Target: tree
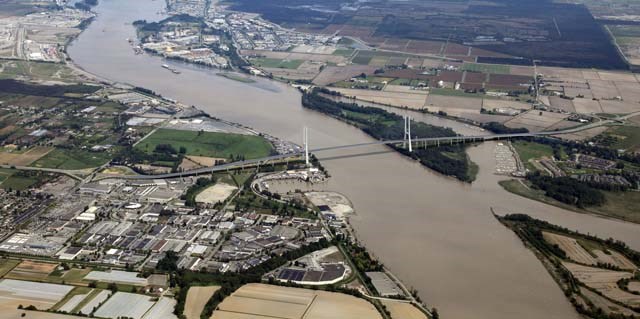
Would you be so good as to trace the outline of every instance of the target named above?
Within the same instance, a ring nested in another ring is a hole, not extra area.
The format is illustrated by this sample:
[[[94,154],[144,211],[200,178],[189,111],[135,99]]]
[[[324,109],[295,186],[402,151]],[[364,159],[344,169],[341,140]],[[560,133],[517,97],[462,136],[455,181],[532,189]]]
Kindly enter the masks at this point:
[[[169,272],[174,272],[178,270],[177,262],[179,258],[176,252],[171,251],[167,251],[165,255],[158,263],[156,267],[159,270]]]

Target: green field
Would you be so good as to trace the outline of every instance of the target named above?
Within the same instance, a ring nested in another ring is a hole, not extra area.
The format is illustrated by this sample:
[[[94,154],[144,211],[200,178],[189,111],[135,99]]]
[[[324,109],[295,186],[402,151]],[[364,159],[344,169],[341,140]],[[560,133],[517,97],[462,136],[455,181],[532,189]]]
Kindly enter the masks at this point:
[[[253,176],[253,173],[239,173],[241,174],[236,174],[232,175],[232,177],[236,185],[236,186],[240,187],[248,180]]]
[[[484,73],[505,74],[510,74],[510,67],[507,65],[488,64],[468,63],[464,63],[461,70],[465,71],[480,72]]]
[[[381,90],[385,85],[394,81],[394,78],[388,77],[370,76],[366,76],[367,83],[353,82],[346,80],[337,82],[330,85],[334,87],[347,88],[370,89],[377,90]]]
[[[15,173],[15,170],[11,169],[8,169],[0,168],[0,183],[1,183],[7,179],[14,173]]]
[[[115,102],[108,101],[98,106],[97,106],[95,110],[92,112],[102,112],[106,113],[121,112],[123,111],[127,108]]]
[[[476,93],[467,93],[462,90],[458,90],[443,88],[430,88],[430,93],[435,95],[454,96],[462,97],[483,98],[494,98],[492,97],[482,95],[484,94]]]
[[[136,148],[149,154],[153,153],[157,145],[164,144],[169,144],[177,150],[184,146],[187,155],[204,156],[222,158],[228,158],[232,156],[242,156],[246,159],[265,157],[273,153],[273,146],[265,139],[259,136],[223,133],[211,132],[204,132],[164,129],[160,129],[139,143]]]
[[[32,164],[31,166],[36,167],[52,168],[72,170],[98,167],[110,161],[112,157],[109,152],[92,152],[75,149],[71,150],[55,149]]]
[[[614,127],[608,130],[606,133],[608,135],[615,138],[615,142],[610,145],[611,148],[618,149],[635,150],[640,149],[640,127],[622,126]]]
[[[253,60],[252,58],[251,63],[259,67],[272,68],[296,69],[305,61],[303,60],[285,60],[269,58],[258,58]]]
[[[339,55],[348,57],[352,55],[353,54],[355,50],[351,49],[337,49],[331,54],[335,55]]]
[[[521,141],[513,141],[512,143],[522,162],[526,168],[532,171],[536,170],[534,166],[529,162],[532,159],[538,159],[544,157],[553,157],[553,150],[551,146],[537,143],[533,142]]]
[[[47,276],[46,282],[55,283],[61,284],[62,283],[78,285],[84,285],[85,283],[82,279],[92,270],[89,268],[81,269],[77,268],[73,268],[65,272],[56,270]]]
[[[357,64],[368,65],[371,61],[374,56],[375,56],[375,52],[371,51],[358,51],[356,55],[352,60],[352,63]]]
[[[13,175],[9,177],[0,184],[0,187],[4,189],[20,190],[24,190],[35,184],[39,182],[38,178],[32,177],[25,177]]]
[[[21,262],[20,260],[8,259],[0,259],[0,278],[2,277],[10,271],[15,267]]]
[[[2,63],[2,72],[0,72],[0,79],[14,79],[20,76],[36,78],[40,80],[72,80],[72,70],[63,64],[55,63],[21,61],[7,61]]]
[[[596,206],[585,209],[580,209],[574,206],[563,203],[549,197],[545,196],[543,191],[533,189],[525,186],[518,180],[508,180],[499,182],[504,189],[512,193],[531,199],[572,211],[583,213],[591,213],[620,219],[636,223],[640,223],[640,192],[629,191],[625,192],[609,192],[603,191],[607,202],[601,206]],[[522,181],[526,184],[528,182]]]
[[[17,190],[24,190],[41,181],[41,178],[36,174],[32,176],[26,172],[21,173],[20,171],[12,169],[0,169],[0,188],[6,189]]]

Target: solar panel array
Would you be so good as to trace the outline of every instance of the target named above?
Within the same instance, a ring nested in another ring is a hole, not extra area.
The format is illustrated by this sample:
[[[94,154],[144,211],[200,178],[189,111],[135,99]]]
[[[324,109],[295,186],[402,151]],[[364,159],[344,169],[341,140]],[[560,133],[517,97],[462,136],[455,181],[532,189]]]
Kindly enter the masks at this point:
[[[341,277],[344,274],[345,268],[343,265],[325,265],[323,271],[311,270],[306,270],[287,268],[283,269],[278,275],[278,279],[286,281],[304,281],[308,282],[331,281]]]
[[[278,277],[279,279],[289,281],[301,281],[305,275],[305,271],[303,270],[289,269],[288,268],[281,271]]]

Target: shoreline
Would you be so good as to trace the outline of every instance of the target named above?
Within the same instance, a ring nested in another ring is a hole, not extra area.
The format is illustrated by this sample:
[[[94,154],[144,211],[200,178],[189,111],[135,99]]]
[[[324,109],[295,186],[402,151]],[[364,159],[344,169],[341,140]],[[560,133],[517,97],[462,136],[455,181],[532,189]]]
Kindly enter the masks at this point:
[[[97,14],[95,11],[96,17],[91,18],[87,24],[76,37],[66,43],[64,47],[67,58],[64,63],[73,70],[88,78],[97,82],[112,86],[124,85],[128,86],[132,89],[138,87],[130,83],[114,81],[86,70],[81,66],[75,63],[72,57],[66,53],[68,48],[73,42],[78,40],[79,37],[91,23],[95,21]],[[400,287],[408,293],[406,301],[412,304],[422,312],[424,312],[430,319],[431,311],[424,303],[418,303],[413,295],[406,289],[407,285],[396,275],[392,271],[385,267],[384,272],[388,274]],[[279,138],[258,131],[239,123],[232,122],[212,116],[207,112],[196,106],[191,106],[201,112],[207,117],[217,120],[224,123],[244,128],[254,132],[259,135],[270,136],[276,139],[280,140]],[[346,221],[353,233],[355,242],[361,242],[357,235],[356,230],[351,225],[350,218],[347,216]],[[356,215],[356,211],[352,201],[349,197],[343,195],[349,202],[353,210],[353,215]],[[166,98],[154,91],[154,96],[164,99]],[[211,67],[207,67],[212,70],[216,68]],[[224,76],[221,76],[230,80],[235,81]],[[378,296],[370,299],[372,299],[379,298]],[[285,83],[290,85],[292,83]]]

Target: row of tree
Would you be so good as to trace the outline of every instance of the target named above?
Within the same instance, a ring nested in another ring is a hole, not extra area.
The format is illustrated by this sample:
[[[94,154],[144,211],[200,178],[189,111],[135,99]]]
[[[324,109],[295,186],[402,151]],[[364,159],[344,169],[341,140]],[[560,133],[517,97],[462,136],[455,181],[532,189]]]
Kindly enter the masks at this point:
[[[571,177],[551,177],[537,173],[527,174],[527,179],[533,184],[535,188],[545,191],[545,195],[567,204],[574,205],[580,208],[584,208],[590,206],[599,206],[607,202],[603,193],[596,189]]]

